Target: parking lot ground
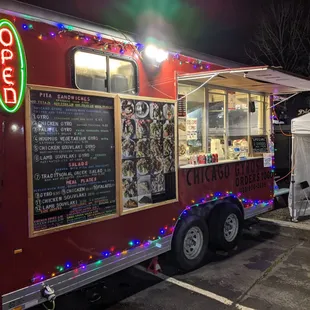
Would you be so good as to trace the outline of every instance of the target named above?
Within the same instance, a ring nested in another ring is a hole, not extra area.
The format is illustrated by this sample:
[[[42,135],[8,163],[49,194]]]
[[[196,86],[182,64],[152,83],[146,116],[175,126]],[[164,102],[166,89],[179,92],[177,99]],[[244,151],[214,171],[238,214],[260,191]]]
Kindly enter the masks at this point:
[[[228,255],[214,253],[209,263],[194,271],[184,274],[180,274],[166,254],[161,257],[160,262],[163,272],[158,275],[154,275],[146,272],[145,265],[136,266],[104,279],[93,287],[83,291],[79,291],[57,298],[56,309],[74,310],[103,309],[116,310],[122,309],[135,310],[170,310],[227,309],[309,309],[310,301],[310,259],[308,259],[310,252],[310,245],[304,241],[262,233],[257,237],[245,235],[240,243],[239,248]],[[87,296],[95,291],[102,297],[98,302],[88,303]]]

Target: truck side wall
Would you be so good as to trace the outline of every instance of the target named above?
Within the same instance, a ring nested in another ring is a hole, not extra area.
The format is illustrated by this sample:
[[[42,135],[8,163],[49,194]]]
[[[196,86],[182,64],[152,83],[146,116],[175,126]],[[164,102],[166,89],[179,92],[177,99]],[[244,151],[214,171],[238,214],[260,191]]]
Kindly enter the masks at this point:
[[[182,208],[177,203],[128,215],[115,219],[75,228],[34,238],[28,238],[28,222],[27,181],[25,131],[25,111],[24,106],[15,114],[8,115],[1,111],[1,118],[5,123],[5,129],[1,136],[3,140],[1,158],[2,180],[0,214],[0,242],[1,246],[0,267],[0,296],[31,284],[31,276],[40,273],[50,276],[52,272],[56,271],[56,266],[69,262],[74,266],[78,266],[80,262],[88,263],[90,255],[99,257],[102,251],[115,247],[115,251],[121,251],[128,248],[128,240],[148,240],[159,235],[159,230],[164,226],[173,224],[172,219],[178,216]],[[78,46],[87,46],[91,48],[99,48],[65,34],[61,37],[39,40],[38,33],[49,33],[58,29],[42,23],[31,22],[34,30],[23,30],[22,24],[29,24],[29,21],[9,16],[0,15],[0,19],[4,18],[14,21],[21,36],[26,54],[28,70],[28,83],[33,84],[72,88],[71,65],[70,57],[72,48]],[[139,95],[145,96],[167,98],[176,98],[175,72],[191,72],[198,71],[190,64],[180,65],[178,61],[166,60],[157,76],[148,76],[140,59],[135,59],[138,65],[139,81],[140,88]],[[11,131],[12,125],[17,125],[18,131]],[[210,71],[221,67],[210,65]],[[14,250],[20,250],[21,254],[14,254]],[[131,52],[127,51],[127,56],[131,56]],[[152,82],[154,87],[149,86]]]

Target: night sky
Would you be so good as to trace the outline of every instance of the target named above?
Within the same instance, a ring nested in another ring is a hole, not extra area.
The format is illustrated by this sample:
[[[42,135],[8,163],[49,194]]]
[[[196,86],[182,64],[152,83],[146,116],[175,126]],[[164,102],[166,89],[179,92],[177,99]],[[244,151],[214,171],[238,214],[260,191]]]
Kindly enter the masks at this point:
[[[137,33],[144,38],[151,36],[155,36],[164,41],[171,42],[176,45],[221,57],[241,62],[246,62],[245,46],[251,41],[259,20],[260,7],[267,5],[270,0],[149,0],[66,0],[59,1],[42,0],[24,0],[23,2],[43,7],[91,21],[102,24],[107,24],[122,30]]]

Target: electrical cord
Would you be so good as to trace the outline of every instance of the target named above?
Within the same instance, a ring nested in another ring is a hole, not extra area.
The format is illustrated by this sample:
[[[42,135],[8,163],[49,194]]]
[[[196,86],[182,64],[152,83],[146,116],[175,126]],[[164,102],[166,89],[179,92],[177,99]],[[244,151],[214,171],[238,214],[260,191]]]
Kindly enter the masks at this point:
[[[279,127],[282,134],[283,135],[288,137],[292,137],[292,135],[291,134],[287,134],[283,132],[281,124],[279,122]],[[275,116],[278,121],[280,122],[280,121],[275,110],[273,110]]]
[[[127,41],[131,43],[130,44],[133,48],[135,53],[137,54],[140,59],[142,59],[142,57],[133,41],[127,36],[125,32],[119,29],[112,26],[107,25],[103,25],[103,27],[109,28],[113,30],[117,31],[122,34]]]
[[[289,173],[283,177],[277,180],[276,183],[277,183],[285,179],[289,176],[291,175],[295,168],[294,166]]]
[[[47,301],[51,303],[52,304],[52,308],[51,309],[49,308],[43,303],[44,308],[47,310],[54,310],[55,308],[55,303],[56,295],[54,289],[48,285],[43,285],[43,288],[41,292],[42,296],[43,297],[47,299]]]
[[[292,174],[292,173],[295,169],[296,162],[294,165],[288,173],[283,177],[276,181],[276,183],[277,183],[285,179]],[[293,154],[295,158],[296,153],[296,149],[294,149],[294,154]]]
[[[175,98],[163,92],[157,88],[151,85],[149,86],[151,87],[160,93],[164,95],[169,98],[174,100]]]
[[[55,306],[56,306],[54,299],[52,302],[51,300],[52,306],[52,308],[48,308],[44,303],[42,304],[45,309],[48,310],[55,310]]]

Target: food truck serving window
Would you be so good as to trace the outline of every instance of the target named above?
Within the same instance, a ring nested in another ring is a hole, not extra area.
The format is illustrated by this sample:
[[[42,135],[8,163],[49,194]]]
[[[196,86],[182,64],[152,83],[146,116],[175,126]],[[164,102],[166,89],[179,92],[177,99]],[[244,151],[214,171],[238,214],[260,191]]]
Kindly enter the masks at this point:
[[[85,90],[92,90],[104,92],[135,94],[137,93],[137,73],[136,66],[132,61],[124,59],[112,57],[101,53],[78,50],[75,50],[74,55],[74,81],[77,88]]]
[[[205,164],[224,161],[244,159],[255,156],[269,151],[266,149],[260,153],[253,149],[253,137],[259,137],[266,141],[267,130],[266,127],[266,121],[267,105],[270,99],[263,94],[254,94],[244,91],[236,91],[229,89],[218,89],[211,86],[198,89],[196,85],[183,84],[179,84],[178,89],[179,98],[178,105],[179,157],[180,166],[186,166],[194,164]]]

